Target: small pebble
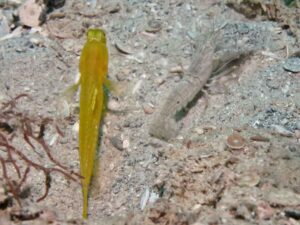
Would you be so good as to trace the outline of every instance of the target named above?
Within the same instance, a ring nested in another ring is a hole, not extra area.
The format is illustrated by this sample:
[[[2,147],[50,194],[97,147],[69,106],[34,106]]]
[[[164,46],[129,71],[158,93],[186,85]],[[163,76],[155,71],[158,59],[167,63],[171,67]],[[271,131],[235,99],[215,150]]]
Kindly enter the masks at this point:
[[[161,85],[166,82],[165,81],[165,80],[161,78],[156,78],[158,79],[154,79],[156,80],[154,81],[156,85],[160,86]]]
[[[80,132],[79,131],[79,122],[78,121],[73,125],[72,130],[76,133]]]
[[[234,150],[238,150],[244,148],[245,146],[245,139],[240,135],[236,133],[235,133],[231,135],[227,138],[227,142],[226,142],[228,147]]]
[[[151,191],[149,199],[149,203],[154,203],[158,198],[159,200],[159,194],[155,193],[156,192]]]
[[[201,204],[197,204],[193,206],[191,210],[193,211],[191,212],[199,212],[200,208],[201,210],[202,205]]]
[[[142,126],[144,122],[144,120],[140,119],[132,118],[128,118],[124,121],[123,126],[123,127],[136,128],[138,128]]]
[[[49,142],[49,146],[53,146],[53,145],[57,140],[59,136],[58,134],[54,134],[50,140]]]
[[[113,99],[112,99],[108,101],[107,108],[112,111],[120,111],[121,107],[119,102]]]
[[[140,202],[140,208],[142,211],[145,207],[148,201],[150,196],[150,192],[148,187],[147,187],[143,194],[142,194]]]
[[[130,145],[130,143],[128,139],[125,139],[123,142],[123,149],[128,149]]]
[[[131,73],[130,69],[126,68],[122,69],[118,74],[117,72],[116,77],[118,81],[123,81],[125,80],[129,77],[130,71]]]
[[[291,72],[295,73],[300,72],[300,58],[296,57],[293,57],[288,59],[284,62],[283,67],[284,69]]]
[[[152,114],[154,111],[154,106],[152,104],[148,103],[143,105],[143,109],[146,115],[147,114]]]
[[[146,32],[152,33],[155,33],[161,30],[162,28],[162,24],[160,20],[158,20],[152,19],[154,20],[150,20],[148,23],[148,25],[146,29],[145,28]]]
[[[199,135],[205,134],[204,133],[204,129],[199,127],[198,127],[194,129],[194,132],[198,134]]]
[[[296,123],[296,127],[299,131],[300,129],[300,121],[297,121]]]
[[[144,80],[139,80],[139,82],[138,80],[132,89],[132,93],[134,96],[137,92],[138,94],[138,92],[140,89],[142,85],[143,81]]]
[[[31,38],[29,39],[30,43],[31,43],[38,46],[42,46],[42,41],[39,39],[35,38]]]
[[[55,212],[51,210],[46,209],[48,210],[43,210],[39,217],[43,220],[48,222],[51,223],[58,220],[58,218]]]
[[[40,25],[45,19],[45,5],[43,4],[39,4],[34,0],[28,0],[24,2],[24,4],[20,7],[19,14],[20,20],[22,24],[27,26],[30,27],[36,27]]]
[[[172,67],[170,70],[170,73],[182,73],[183,71],[183,70],[182,66],[174,66],[176,67]]]
[[[268,190],[265,194],[265,199],[271,204],[276,205],[300,206],[300,195],[296,193],[289,189],[281,189],[273,188],[272,190]]]
[[[295,130],[295,137],[298,139],[300,139],[300,130]]]
[[[238,180],[237,182],[239,186],[244,186],[253,187],[257,185],[260,181],[260,176],[255,172],[251,172],[250,174],[250,172],[246,174],[242,174]]]
[[[256,210],[256,214],[260,221],[261,220],[267,220],[269,219],[274,215],[275,211],[268,203],[264,202],[259,202],[261,203],[257,204]]]
[[[271,78],[273,79],[269,78],[271,79],[267,79],[266,83],[267,87],[269,87],[271,89],[276,89],[280,88],[281,84],[281,81],[277,79]]]
[[[9,6],[13,7],[17,7],[21,5],[22,4],[22,0],[1,0],[0,3],[0,7],[5,7],[3,6],[7,7]]]
[[[119,1],[107,1],[106,6],[105,4],[103,8],[106,9],[104,10],[110,13],[111,14],[119,12],[121,9],[121,5]]]
[[[16,48],[15,50],[16,52],[21,53],[26,52],[26,48]]]
[[[124,150],[122,137],[119,135],[115,135],[117,136],[110,137],[109,139],[112,145],[117,149],[121,151],[122,151]]]
[[[8,20],[7,19],[4,15],[0,14],[0,37],[2,37],[9,34],[10,33],[10,29]]]
[[[122,151],[125,149],[128,149],[130,145],[129,140],[124,138],[123,135],[115,135],[117,136],[113,136],[109,138],[110,141],[113,146],[119,150]]]
[[[115,46],[118,51],[124,54],[133,54],[134,52],[128,45],[118,40],[115,41]]]
[[[197,32],[189,31],[187,33],[188,37],[192,39],[192,40],[196,40],[198,32],[197,34]]]
[[[270,141],[269,138],[261,136],[262,135],[256,135],[251,137],[250,136],[250,140],[260,142],[269,142]]]
[[[174,82],[177,82],[181,81],[182,77],[183,76],[177,75],[175,76],[174,77]]]
[[[272,125],[272,127],[274,130],[274,131],[283,136],[291,137],[293,134],[292,132],[288,130],[284,127],[279,125]]]
[[[286,118],[283,119],[279,122],[283,125],[285,125],[290,121]]]

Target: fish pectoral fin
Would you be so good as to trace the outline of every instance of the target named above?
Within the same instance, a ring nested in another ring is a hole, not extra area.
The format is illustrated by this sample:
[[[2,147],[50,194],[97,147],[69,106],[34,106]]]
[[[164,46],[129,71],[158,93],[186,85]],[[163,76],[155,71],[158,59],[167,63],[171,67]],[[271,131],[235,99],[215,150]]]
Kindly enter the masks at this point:
[[[61,96],[67,100],[67,102],[71,102],[73,97],[75,93],[78,89],[80,84],[80,79],[78,82],[70,86],[65,90],[61,93]]]
[[[126,86],[125,82],[119,82],[110,80],[106,78],[105,77],[104,84],[104,90],[106,94],[110,93],[114,96],[119,97],[124,94],[125,91],[127,86]]]
[[[107,78],[105,78],[103,84],[104,82],[104,87],[109,90],[110,90],[114,88],[112,82],[112,81]]]

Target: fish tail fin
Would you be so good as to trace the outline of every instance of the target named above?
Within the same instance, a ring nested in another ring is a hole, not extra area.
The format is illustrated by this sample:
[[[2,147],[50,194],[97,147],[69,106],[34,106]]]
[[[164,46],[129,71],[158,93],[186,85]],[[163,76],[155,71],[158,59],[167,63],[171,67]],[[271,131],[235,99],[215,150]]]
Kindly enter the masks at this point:
[[[101,179],[100,181],[101,176],[100,157],[96,157],[95,161],[93,174],[90,187],[90,194],[91,198],[95,199],[95,198],[99,197],[99,196],[101,189]]]
[[[87,219],[88,211],[88,187],[85,185],[84,184],[82,188],[83,198],[83,202],[82,217],[85,219]]]

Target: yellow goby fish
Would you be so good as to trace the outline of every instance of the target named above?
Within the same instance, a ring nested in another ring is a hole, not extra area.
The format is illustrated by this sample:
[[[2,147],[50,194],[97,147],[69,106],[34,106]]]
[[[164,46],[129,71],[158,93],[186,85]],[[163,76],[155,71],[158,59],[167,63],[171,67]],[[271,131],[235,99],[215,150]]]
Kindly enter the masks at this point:
[[[87,33],[87,41],[81,53],[79,69],[80,71],[80,79],[78,85],[81,85],[80,96],[80,112],[79,135],[79,146],[80,170],[82,177],[83,209],[82,214],[83,218],[87,218],[88,208],[88,198],[89,188],[94,169],[94,165],[98,143],[100,123],[103,116],[105,105],[105,97],[104,88],[109,88],[109,81],[107,80],[108,62],[108,51],[106,45],[106,39],[105,32],[100,29],[89,29]]]

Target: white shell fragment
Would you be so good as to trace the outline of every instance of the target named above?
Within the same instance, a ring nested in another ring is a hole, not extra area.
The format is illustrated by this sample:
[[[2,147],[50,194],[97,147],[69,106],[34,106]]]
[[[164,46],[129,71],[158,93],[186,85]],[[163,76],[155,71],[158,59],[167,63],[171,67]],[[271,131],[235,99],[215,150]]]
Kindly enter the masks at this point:
[[[148,187],[147,187],[141,197],[140,203],[140,207],[142,211],[145,207],[149,199],[150,195],[150,191]]]

